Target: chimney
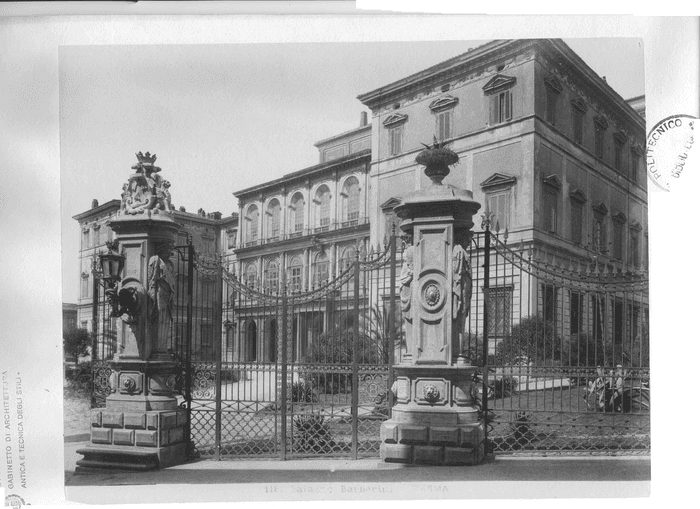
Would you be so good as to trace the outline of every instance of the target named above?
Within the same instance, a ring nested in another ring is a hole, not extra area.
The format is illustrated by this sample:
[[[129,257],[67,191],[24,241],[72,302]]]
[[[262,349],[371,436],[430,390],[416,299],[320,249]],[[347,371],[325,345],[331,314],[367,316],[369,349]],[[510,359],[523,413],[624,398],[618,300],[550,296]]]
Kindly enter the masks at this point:
[[[363,111],[361,113],[361,118],[360,127],[363,127],[367,125],[368,121],[367,112]]]
[[[98,207],[99,205],[99,203],[97,199],[93,199],[92,202],[92,207],[90,208],[94,209]]]
[[[214,219],[218,220],[222,218],[222,213],[217,211],[212,214]]]
[[[184,206],[180,206],[179,209],[180,212],[186,212],[186,208]]]

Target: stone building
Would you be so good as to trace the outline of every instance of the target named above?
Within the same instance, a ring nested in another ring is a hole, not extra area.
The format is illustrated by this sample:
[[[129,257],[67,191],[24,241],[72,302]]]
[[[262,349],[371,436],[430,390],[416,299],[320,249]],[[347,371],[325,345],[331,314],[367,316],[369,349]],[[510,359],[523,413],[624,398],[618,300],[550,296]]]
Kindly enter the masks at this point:
[[[117,216],[121,204],[120,200],[114,199],[100,205],[97,200],[93,200],[91,208],[73,217],[79,224],[81,239],[79,255],[79,266],[80,288],[77,303],[77,325],[92,331],[94,318],[93,297],[99,289],[93,275],[93,264],[97,258],[99,252],[106,250],[105,242],[113,240],[113,234],[108,222]],[[229,217],[223,217],[220,212],[206,213],[202,208],[196,213],[190,213],[182,207],[173,213],[174,219],[182,226],[177,235],[177,246],[186,246],[190,237],[198,255],[204,259],[214,259],[217,255],[230,264],[233,257],[237,240],[238,224],[238,215],[235,211]],[[198,353],[202,358],[210,358],[214,350],[213,333],[216,328],[209,322],[208,313],[196,314],[198,323],[194,326],[200,348],[206,350]],[[105,329],[116,331],[115,319],[98,316],[95,326],[99,337],[108,344],[98,345],[100,358],[109,357],[119,349],[114,334],[102,334]],[[186,288],[186,266],[178,255],[174,255],[172,259],[178,275],[178,284]],[[207,293],[207,282],[197,282],[201,288],[195,288],[195,300],[200,295]],[[184,315],[186,304],[181,297],[177,303],[176,316]],[[181,342],[184,334],[180,323],[176,323],[175,340]]]
[[[287,174],[275,180],[233,193],[239,202],[240,242],[236,250],[236,271],[245,285],[272,293],[279,292],[285,283],[291,292],[312,289],[335,277],[354,260],[356,248],[366,249],[369,240],[368,177],[370,154],[371,127],[363,114],[359,128],[317,142],[320,161],[317,165]],[[227,358],[236,361],[275,361],[275,337],[277,326],[274,317],[264,318],[262,313],[240,311],[231,319],[227,331]],[[324,329],[329,325],[318,322],[327,319],[327,313],[317,312],[313,316],[302,309],[297,313],[293,324],[295,345],[294,358],[304,355],[308,341],[296,338],[309,338],[313,328]]]
[[[474,198],[494,215],[493,228],[509,232],[508,243],[532,249],[536,258],[556,265],[594,260],[610,268],[641,271],[648,263],[647,187],[644,156],[645,124],[643,117],[643,98],[634,98],[629,104],[561,40],[496,40],[390,84],[360,95],[358,99],[372,111],[372,157],[369,181],[370,238],[380,243],[396,220],[392,209],[404,193],[427,187],[429,181],[414,160],[419,151],[434,138],[447,143],[461,159],[444,182],[474,191]],[[515,288],[511,281],[500,286],[494,281],[488,304],[492,312],[491,335],[502,338],[517,319],[546,308],[551,318],[567,335],[580,330],[590,302],[576,304],[577,296],[565,295],[556,288]]]

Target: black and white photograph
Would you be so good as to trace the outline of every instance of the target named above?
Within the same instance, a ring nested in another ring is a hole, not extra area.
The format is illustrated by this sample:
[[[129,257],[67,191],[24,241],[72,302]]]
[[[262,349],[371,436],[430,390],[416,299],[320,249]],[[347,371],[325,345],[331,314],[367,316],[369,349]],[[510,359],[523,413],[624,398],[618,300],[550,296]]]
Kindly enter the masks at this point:
[[[51,227],[59,255],[40,270],[54,272],[51,356],[52,389],[42,389],[54,400],[41,433],[29,432],[42,426],[29,367],[2,364],[6,459],[2,482],[7,506],[33,505],[26,486],[43,482],[36,466],[24,458],[55,434],[57,484],[69,503],[108,504],[233,501],[648,497],[652,471],[652,360],[668,336],[652,323],[663,300],[653,285],[667,277],[653,261],[658,234],[650,201],[679,192],[697,162],[692,137],[698,111],[680,109],[647,116],[649,78],[649,38],[632,30],[557,30],[558,36],[514,36],[493,24],[452,37],[352,37],[353,19],[337,24],[339,37],[294,37],[306,24],[298,19],[284,28],[291,36],[222,40],[88,42],[80,38],[55,47],[52,97],[57,169],[49,172],[55,202],[44,212],[28,212]],[[669,414],[662,391],[655,391],[654,415]],[[248,27],[274,32],[277,19],[258,19]],[[453,18],[446,25],[476,28],[474,20]],[[331,18],[313,21],[333,31]],[[423,25],[419,18],[404,22],[416,30]],[[31,209],[41,195],[22,198]],[[25,246],[27,260],[40,256]],[[58,330],[58,296],[63,318]]]

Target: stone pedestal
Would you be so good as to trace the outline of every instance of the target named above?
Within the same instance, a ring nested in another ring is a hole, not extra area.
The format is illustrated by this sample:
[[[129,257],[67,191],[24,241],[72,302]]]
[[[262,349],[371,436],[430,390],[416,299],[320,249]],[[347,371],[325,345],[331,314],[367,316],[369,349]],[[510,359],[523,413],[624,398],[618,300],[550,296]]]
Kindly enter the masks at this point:
[[[179,225],[173,220],[169,200],[165,203],[162,197],[167,188],[159,185],[168,183],[155,174],[161,169],[152,166],[155,156],[138,154],[139,162],[125,189],[120,215],[110,223],[124,261],[119,283],[115,291],[118,302],[118,334],[119,350],[112,364],[111,393],[106,399],[106,408],[92,410],[90,443],[76,452],[84,456],[77,464],[76,473],[109,470],[144,470],[167,467],[186,461],[188,418],[187,410],[179,409],[173,390],[178,367],[170,351],[175,285],[175,277],[170,259],[173,244]]]
[[[477,368],[452,366],[447,367],[395,366],[396,382],[394,388],[396,405],[393,409],[392,418],[381,425],[381,458],[387,462],[416,463],[443,465],[476,465],[484,458],[484,425],[479,419],[472,397],[472,376]]]
[[[451,165],[458,160],[456,154],[441,146],[437,145],[420,153],[416,161],[426,166],[426,174],[433,182],[428,188],[406,194],[394,209],[402,220],[401,227],[407,243],[399,281],[403,322],[408,350],[394,370],[396,381],[392,389],[395,396],[392,418],[381,425],[381,459],[387,462],[416,463],[443,465],[477,465],[484,457],[485,430],[475,403],[473,377],[477,368],[469,365],[461,353],[466,320],[469,314],[472,289],[471,271],[467,252],[474,215],[480,206],[473,198],[471,191],[441,184]]]

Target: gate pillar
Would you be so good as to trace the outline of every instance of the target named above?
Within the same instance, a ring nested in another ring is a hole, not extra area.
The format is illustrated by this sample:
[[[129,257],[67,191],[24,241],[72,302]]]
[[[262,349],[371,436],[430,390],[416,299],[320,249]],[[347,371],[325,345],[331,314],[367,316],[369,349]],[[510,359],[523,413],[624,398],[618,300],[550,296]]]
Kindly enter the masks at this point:
[[[400,275],[400,302],[406,335],[407,351],[394,370],[396,381],[392,389],[396,403],[392,410],[392,418],[381,425],[381,459],[386,462],[419,463],[443,465],[477,464],[484,458],[485,431],[476,406],[473,378],[477,368],[461,355],[461,343],[470,306],[472,287],[471,271],[467,254],[473,225],[473,216],[480,208],[471,191],[441,183],[459,157],[453,152],[437,143],[419,154],[416,159],[432,182],[426,189],[411,192],[403,196],[394,210],[402,221],[400,228],[408,239]]]
[[[119,317],[117,329],[120,347],[112,364],[111,393],[106,399],[106,408],[92,409],[90,442],[76,452],[84,456],[77,464],[76,472],[104,471],[108,469],[131,470],[149,470],[184,463],[186,456],[188,413],[179,407],[173,389],[178,366],[172,356],[173,314],[175,310],[175,273],[170,259],[179,225],[173,219],[168,182],[159,175],[160,169],[153,165],[157,156],[137,153],[138,161],[131,169],[135,170],[123,188],[121,209],[117,218],[109,223],[117,238],[111,249],[119,249],[124,262],[121,274],[116,274],[117,286],[106,292],[112,308],[112,316]]]

